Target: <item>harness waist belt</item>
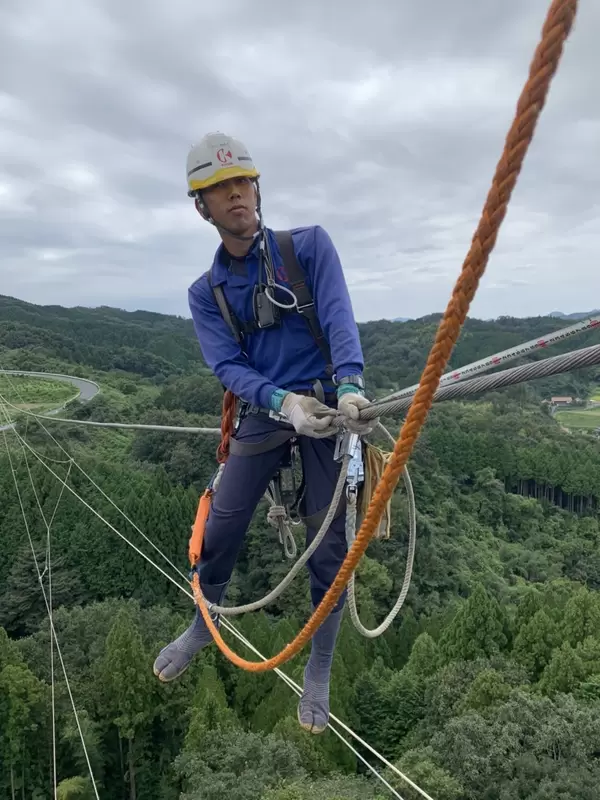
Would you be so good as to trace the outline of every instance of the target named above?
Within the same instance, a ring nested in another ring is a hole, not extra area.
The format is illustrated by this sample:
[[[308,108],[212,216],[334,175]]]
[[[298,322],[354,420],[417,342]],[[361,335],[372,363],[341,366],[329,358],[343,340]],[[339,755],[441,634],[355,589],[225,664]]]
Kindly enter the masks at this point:
[[[283,444],[297,436],[295,429],[292,428],[276,430],[266,436],[262,441],[256,442],[241,442],[232,437],[229,444],[230,454],[241,456],[250,456],[259,455],[269,451]]]

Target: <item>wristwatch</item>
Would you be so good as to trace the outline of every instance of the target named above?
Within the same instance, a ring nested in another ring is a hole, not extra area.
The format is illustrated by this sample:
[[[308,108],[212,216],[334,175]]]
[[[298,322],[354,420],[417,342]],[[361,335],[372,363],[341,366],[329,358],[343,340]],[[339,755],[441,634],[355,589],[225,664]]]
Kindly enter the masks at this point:
[[[350,384],[359,388],[364,391],[365,387],[365,383],[362,375],[349,375],[339,379],[335,378],[335,382],[337,385]]]

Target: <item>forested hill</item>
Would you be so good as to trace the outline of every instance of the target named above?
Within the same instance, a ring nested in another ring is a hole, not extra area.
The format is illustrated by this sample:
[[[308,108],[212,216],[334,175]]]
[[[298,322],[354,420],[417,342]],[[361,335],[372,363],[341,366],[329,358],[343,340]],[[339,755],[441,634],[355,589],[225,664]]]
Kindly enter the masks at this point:
[[[190,373],[204,365],[191,320],[186,318],[143,311],[129,312],[109,307],[89,308],[68,308],[36,305],[0,295],[0,346],[5,364],[25,369],[74,366],[74,374],[87,375],[94,370],[117,370],[138,375],[159,383],[171,375]],[[366,371],[370,389],[383,392],[417,382],[442,315],[431,315],[420,319],[405,322],[375,321],[359,324],[367,367]],[[449,368],[466,364],[531,339],[540,337],[568,324],[553,317],[515,318],[506,317],[493,321],[467,320],[453,354]],[[553,354],[585,346],[598,340],[593,331],[551,347]],[[573,384],[572,378],[566,378],[566,384]],[[583,388],[575,382],[574,391]],[[538,358],[544,355],[539,353],[531,357]]]
[[[600,774],[600,445],[594,436],[566,432],[539,401],[545,394],[567,393],[587,397],[600,378],[596,369],[459,403],[443,403],[433,409],[409,463],[418,510],[414,575],[405,607],[390,630],[374,641],[359,636],[346,615],[333,664],[332,710],[437,800],[597,800]],[[16,429],[42,459],[23,449],[10,430],[0,449],[0,797],[52,800],[52,736],[49,625],[13,480],[12,463],[39,564],[44,566],[48,533],[37,500],[51,524],[55,626],[101,799],[161,800],[381,800],[391,796],[329,731],[319,738],[305,734],[296,723],[294,696],[273,672],[254,675],[233,667],[215,648],[208,648],[176,685],[163,686],[151,674],[156,652],[187,626],[193,608],[179,591],[68,491],[64,493],[45,465],[68,478],[75,492],[153,559],[159,557],[117,509],[121,510],[186,574],[188,536],[200,493],[215,470],[215,440],[173,433],[137,432],[47,423],[65,453],[33,421],[20,419]],[[204,367],[190,320],[144,312],[39,306],[0,297],[0,367],[69,372],[97,380],[102,392],[88,404],[68,403],[68,417],[216,426],[223,390]],[[360,326],[371,388],[381,392],[417,381],[435,332],[438,316],[404,323],[372,322]],[[406,500],[400,488],[393,499],[393,536],[370,546],[357,574],[361,619],[369,628],[382,621],[402,586],[406,555]],[[235,604],[263,597],[289,569],[262,505],[253,519],[227,599]],[[267,612],[244,616],[238,624],[263,655],[272,655],[293,637],[311,610],[305,571]],[[60,800],[92,800],[94,796],[62,672],[55,656],[57,757]],[[458,366],[562,327],[559,319],[468,320],[452,360]],[[55,396],[56,386],[0,376],[0,396],[25,408]],[[598,341],[598,331],[551,348],[552,354]],[[284,669],[300,683],[307,650]],[[407,800],[419,797],[393,774],[385,776]]]

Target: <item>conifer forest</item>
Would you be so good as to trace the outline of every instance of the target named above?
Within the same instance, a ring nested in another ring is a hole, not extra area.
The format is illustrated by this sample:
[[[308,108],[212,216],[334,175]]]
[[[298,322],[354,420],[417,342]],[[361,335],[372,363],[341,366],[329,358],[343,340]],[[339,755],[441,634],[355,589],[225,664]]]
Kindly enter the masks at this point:
[[[101,798],[126,800],[383,800],[393,795],[331,731],[312,737],[296,721],[296,695],[271,671],[254,675],[234,666],[211,644],[176,683],[160,684],[151,668],[158,651],[187,627],[194,609],[190,600],[56,480],[44,463],[153,561],[159,561],[138,527],[187,575],[187,544],[199,497],[216,468],[216,437],[44,422],[53,439],[35,422],[13,408],[31,406],[34,381],[0,376],[0,405],[41,460],[20,445],[11,428],[1,432],[0,450],[0,797],[9,800],[52,800],[54,751],[60,800],[94,800],[90,766]],[[332,669],[331,710],[436,800],[598,800],[600,781],[600,444],[594,433],[571,430],[542,402],[554,394],[590,399],[600,383],[600,368],[591,368],[460,401],[435,404],[409,461],[417,508],[417,543],[412,583],[404,606],[390,630],[375,640],[361,637],[345,614]],[[86,404],[65,396],[62,416],[75,419],[218,427],[223,389],[204,364],[190,319],[144,312],[38,306],[0,296],[0,368],[62,373],[96,380],[101,391]],[[375,398],[418,381],[440,317],[433,316],[407,322],[376,321],[360,325],[369,395]],[[362,622],[372,628],[386,616],[403,582],[407,547],[407,500],[400,484],[392,501],[391,539],[371,542],[357,573],[357,599]],[[263,597],[290,569],[262,503],[252,522],[226,599],[230,605]],[[311,612],[306,570],[276,602],[260,612],[235,618],[235,624],[262,654],[272,656],[294,637]],[[451,358],[457,367],[559,328],[558,319],[468,320]],[[35,568],[29,537],[46,587],[48,561],[52,568],[53,622],[61,652],[51,648],[49,618]],[[388,768],[381,773],[404,799],[415,800],[420,796]],[[597,342],[597,331],[554,346],[552,354]],[[309,648],[283,667],[300,684]],[[401,417],[382,420],[396,438]],[[228,643],[244,657],[255,657],[225,634]],[[88,749],[84,753],[72,702]],[[48,408],[52,390],[39,401]]]

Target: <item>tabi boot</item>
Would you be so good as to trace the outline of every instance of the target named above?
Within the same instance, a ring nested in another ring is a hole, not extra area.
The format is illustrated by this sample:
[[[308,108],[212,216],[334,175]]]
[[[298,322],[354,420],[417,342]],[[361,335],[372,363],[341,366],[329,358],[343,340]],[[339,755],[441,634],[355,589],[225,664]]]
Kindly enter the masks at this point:
[[[175,640],[161,650],[154,663],[153,670],[155,675],[163,682],[169,682],[181,676],[188,667],[195,655],[203,648],[212,642],[213,638],[198,607],[196,607],[194,619],[190,626]],[[228,582],[216,585],[202,585],[202,593],[208,601],[220,606],[224,597]],[[211,612],[211,618],[217,627],[219,627],[219,615]]]
[[[299,723],[303,729],[314,734],[320,734],[326,729],[329,719],[329,690],[330,674],[335,645],[343,614],[343,608],[330,614],[316,632],[312,639],[311,655],[304,671],[304,690],[298,704],[297,713]]]

